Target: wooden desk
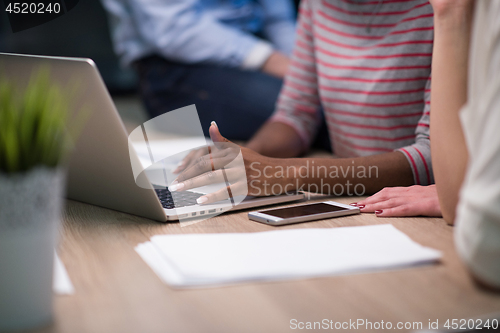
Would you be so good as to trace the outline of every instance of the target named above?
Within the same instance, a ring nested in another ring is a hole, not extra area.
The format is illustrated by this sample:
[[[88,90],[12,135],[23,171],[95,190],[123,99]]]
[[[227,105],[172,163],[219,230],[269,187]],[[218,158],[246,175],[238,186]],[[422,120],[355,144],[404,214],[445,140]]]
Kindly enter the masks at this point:
[[[244,284],[236,286],[193,290],[174,290],[164,284],[136,253],[133,247],[157,234],[249,232],[273,230],[278,228],[250,221],[246,217],[247,211],[219,216],[194,225],[182,227],[177,223],[165,224],[81,203],[68,201],[65,213],[60,254],[76,290],[75,296],[55,296],[55,323],[39,332],[90,332],[94,333],[131,332],[277,332],[300,331],[290,329],[290,319],[296,319],[303,322],[327,319],[341,322],[360,319],[376,322],[422,322],[425,329],[429,321],[466,318],[500,311],[500,295],[481,290],[474,284],[459,260],[453,246],[453,229],[439,218],[378,218],[371,214],[367,214],[281,227],[280,229],[354,226],[390,223],[419,243],[442,251],[444,255],[441,264],[394,271],[281,282]],[[339,198],[339,202],[350,203],[353,198]]]

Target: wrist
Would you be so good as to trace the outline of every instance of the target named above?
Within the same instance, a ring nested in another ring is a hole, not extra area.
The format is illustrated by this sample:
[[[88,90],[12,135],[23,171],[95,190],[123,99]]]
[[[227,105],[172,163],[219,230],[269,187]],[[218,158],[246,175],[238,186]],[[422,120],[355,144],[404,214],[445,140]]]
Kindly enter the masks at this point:
[[[270,192],[274,194],[292,192],[296,190],[300,187],[297,166],[293,164],[295,159],[272,158],[268,157],[263,160],[264,169],[263,167],[261,171],[262,179],[260,180],[267,182]]]
[[[307,178],[309,172],[307,163],[305,159],[289,158],[291,159],[276,159],[281,165],[284,171],[284,176],[280,182],[282,187],[287,191],[295,191],[299,189],[303,189],[310,182]]]

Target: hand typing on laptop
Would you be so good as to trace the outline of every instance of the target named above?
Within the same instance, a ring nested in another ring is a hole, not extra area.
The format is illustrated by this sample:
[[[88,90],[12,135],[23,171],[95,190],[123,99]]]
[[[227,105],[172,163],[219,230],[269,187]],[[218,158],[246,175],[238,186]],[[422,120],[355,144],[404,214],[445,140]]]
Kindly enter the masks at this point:
[[[284,177],[276,177],[265,171],[279,166],[279,160],[263,156],[247,148],[241,147],[224,138],[220,133],[214,121],[210,128],[210,135],[214,145],[209,147],[208,154],[200,154],[200,151],[195,151],[187,156],[176,171],[183,170],[169,188],[171,192],[187,190],[216,183],[226,183],[226,187],[198,198],[197,203],[202,204],[207,204],[227,199],[236,196],[244,196],[248,195],[255,196],[277,195],[285,193],[284,188],[281,183]],[[269,187],[279,183],[271,194]],[[287,191],[294,190],[293,186],[288,186]]]

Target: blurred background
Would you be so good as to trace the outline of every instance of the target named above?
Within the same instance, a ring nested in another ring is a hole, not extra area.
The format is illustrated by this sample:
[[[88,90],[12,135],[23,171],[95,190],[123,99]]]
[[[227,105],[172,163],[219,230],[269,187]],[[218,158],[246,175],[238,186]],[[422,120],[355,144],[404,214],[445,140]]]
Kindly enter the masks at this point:
[[[78,57],[87,57],[94,60],[105,82],[128,129],[134,124],[141,123],[148,119],[137,92],[138,79],[134,71],[130,68],[125,68],[121,66],[113,48],[107,14],[99,0],[80,0],[76,7],[61,17],[39,26],[20,32],[12,33],[6,13],[1,9],[0,14],[0,52],[43,55]],[[296,7],[300,0],[295,0]]]
[[[134,93],[136,86],[136,77],[134,72],[130,69],[121,68],[114,53],[106,14],[99,0],[81,0],[75,8],[64,15],[52,21],[30,29],[13,34],[8,24],[8,19],[4,11],[0,11],[0,52],[31,54],[61,56],[84,57],[92,58],[97,65],[109,90],[113,95]]]
[[[142,123],[148,119],[137,92],[137,78],[133,69],[121,67],[117,57],[114,52],[110,34],[107,15],[99,0],[81,0],[76,7],[61,17],[39,26],[23,31],[15,33],[11,31],[6,13],[2,10],[0,14],[0,52],[43,55],[79,57],[87,57],[94,60],[114,100],[118,110],[128,130],[135,128],[135,124]]]

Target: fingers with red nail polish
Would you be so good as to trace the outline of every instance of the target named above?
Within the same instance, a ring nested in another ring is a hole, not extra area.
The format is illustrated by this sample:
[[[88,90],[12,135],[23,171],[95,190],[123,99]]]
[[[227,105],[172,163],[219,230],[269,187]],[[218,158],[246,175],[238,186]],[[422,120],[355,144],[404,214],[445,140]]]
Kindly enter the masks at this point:
[[[438,197],[435,185],[425,186],[416,186],[386,188],[367,198],[356,202],[355,205],[360,208],[361,212],[366,213],[374,213],[378,216],[383,217],[423,216],[441,216]]]

